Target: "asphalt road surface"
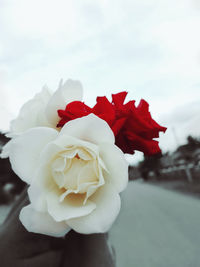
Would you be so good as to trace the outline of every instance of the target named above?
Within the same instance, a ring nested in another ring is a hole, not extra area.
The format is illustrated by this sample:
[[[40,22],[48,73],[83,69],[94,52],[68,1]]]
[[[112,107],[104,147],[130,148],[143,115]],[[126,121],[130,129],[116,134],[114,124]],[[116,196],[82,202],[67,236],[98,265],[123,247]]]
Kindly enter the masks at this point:
[[[174,192],[166,190],[147,184],[136,182],[130,182],[127,189],[122,195],[122,208],[118,218],[110,232],[110,239],[116,250],[117,263],[117,267],[200,267],[200,200]]]

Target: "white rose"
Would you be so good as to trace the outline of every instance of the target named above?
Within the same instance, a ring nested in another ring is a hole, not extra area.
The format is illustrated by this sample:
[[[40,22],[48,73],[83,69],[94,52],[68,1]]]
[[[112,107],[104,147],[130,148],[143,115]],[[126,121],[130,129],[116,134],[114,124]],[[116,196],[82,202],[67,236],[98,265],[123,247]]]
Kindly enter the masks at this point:
[[[12,136],[21,133],[30,128],[41,126],[49,126],[55,129],[59,119],[57,112],[58,109],[64,109],[69,102],[75,101],[82,100],[82,87],[81,82],[69,79],[63,84],[62,79],[58,88],[53,95],[51,94],[47,87],[44,87],[40,93],[36,94],[34,98],[25,103],[20,110],[19,114],[16,119],[11,122],[10,132],[8,135]]]
[[[53,95],[48,89],[49,88],[44,87],[40,93],[36,94],[34,98],[25,103],[20,110],[19,114],[16,119],[12,120],[10,126],[10,130],[7,136],[13,138],[27,130],[34,127],[43,126],[51,127],[57,129],[56,126],[59,121],[59,117],[57,113],[57,109],[65,109],[67,104],[73,101],[81,101],[82,99],[83,91],[81,83],[77,81],[69,79],[63,84],[62,79],[58,88]],[[9,155],[10,142],[8,142],[3,148],[2,152],[1,157],[4,158],[8,157]]]
[[[20,220],[28,231],[45,234],[58,237],[63,236],[71,229],[84,234],[107,232],[118,215],[120,208],[120,198],[119,193],[126,187],[128,180],[128,166],[123,153],[119,148],[114,145],[114,136],[112,131],[106,122],[93,114],[88,115],[88,116],[73,120],[67,123],[59,132],[52,128],[44,127],[38,127],[30,129],[12,140],[10,147],[10,161],[13,169],[19,177],[30,185],[28,192],[31,204],[23,208],[20,214]]]

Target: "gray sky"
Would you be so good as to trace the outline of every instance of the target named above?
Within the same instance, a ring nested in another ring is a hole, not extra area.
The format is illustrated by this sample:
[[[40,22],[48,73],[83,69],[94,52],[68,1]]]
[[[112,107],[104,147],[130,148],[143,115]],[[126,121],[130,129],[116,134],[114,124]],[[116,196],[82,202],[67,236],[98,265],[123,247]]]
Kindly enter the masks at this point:
[[[186,136],[191,133],[200,137],[200,39],[199,35],[200,23],[200,0],[83,0],[17,0],[0,0],[0,97],[1,109],[0,128],[7,131],[9,121],[16,116],[21,105],[39,91],[45,83],[54,91],[61,77],[65,79],[71,78],[78,79],[82,82],[84,89],[84,100],[88,105],[93,105],[97,95],[105,95],[110,97],[111,93],[127,90],[129,94],[129,99],[136,99],[145,98],[150,104],[150,109],[154,117],[162,124],[168,127],[167,133],[161,137],[161,146],[164,151],[175,148],[176,144],[172,128],[174,130],[180,144],[184,142]]]

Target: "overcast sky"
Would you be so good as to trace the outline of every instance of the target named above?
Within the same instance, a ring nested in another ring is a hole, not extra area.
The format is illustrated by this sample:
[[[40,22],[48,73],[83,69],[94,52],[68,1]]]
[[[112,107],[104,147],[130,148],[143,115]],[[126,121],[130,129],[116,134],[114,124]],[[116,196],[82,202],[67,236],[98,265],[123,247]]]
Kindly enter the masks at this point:
[[[16,116],[21,105],[39,91],[45,83],[54,91],[60,79],[78,79],[82,82],[84,89],[84,100],[88,105],[93,105],[97,95],[105,95],[110,97],[111,93],[127,90],[130,98],[139,101],[141,97],[149,101],[151,113],[160,123],[168,127],[167,133],[161,137],[161,146],[164,151],[173,150],[177,143],[182,144],[188,134],[200,136],[200,39],[199,35],[200,23],[200,0],[194,0],[65,0],[0,0],[0,100],[1,106],[0,127],[3,131],[8,129],[9,121]]]

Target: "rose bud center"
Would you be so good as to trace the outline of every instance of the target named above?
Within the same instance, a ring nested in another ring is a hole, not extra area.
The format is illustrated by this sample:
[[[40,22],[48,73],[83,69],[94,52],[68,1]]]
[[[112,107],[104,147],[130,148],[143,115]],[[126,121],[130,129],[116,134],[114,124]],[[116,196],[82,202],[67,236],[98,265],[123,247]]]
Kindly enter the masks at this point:
[[[75,194],[80,198],[80,194],[82,194],[83,200],[83,204],[85,204],[88,198],[95,193],[97,189],[105,183],[104,181],[103,174],[104,165],[99,155],[96,154],[88,148],[75,146],[69,146],[65,148],[65,150],[60,152],[56,155],[52,161],[51,167],[51,171],[53,179],[56,184],[61,191],[60,202],[62,202],[66,197],[70,197],[70,195]]]

